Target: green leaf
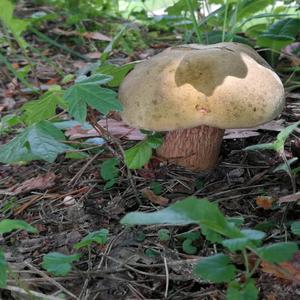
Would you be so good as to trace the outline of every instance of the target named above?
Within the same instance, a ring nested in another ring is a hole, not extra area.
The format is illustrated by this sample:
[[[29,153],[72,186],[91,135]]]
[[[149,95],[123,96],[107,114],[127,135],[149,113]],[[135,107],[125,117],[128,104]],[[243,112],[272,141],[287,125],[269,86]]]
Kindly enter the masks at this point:
[[[138,169],[142,167],[147,163],[148,163],[151,158],[152,154],[152,150],[151,146],[146,142],[148,141],[142,141],[137,144],[131,148],[126,150],[125,152],[125,156],[124,158],[126,166],[131,169]]]
[[[90,233],[86,236],[79,242],[74,245],[75,250],[76,249],[80,249],[80,248],[89,246],[94,242],[98,244],[102,245],[106,244],[108,239],[108,235],[109,231],[106,229],[100,229],[102,230],[92,232]]]
[[[234,252],[238,250],[242,250],[249,246],[257,246],[258,243],[265,237],[265,233],[261,231],[260,231],[248,229],[244,230],[241,230],[244,235],[244,237],[237,238],[231,239],[226,239],[222,241],[222,245],[226,247],[232,252]]]
[[[299,121],[295,123],[291,125],[290,125],[282,130],[281,131],[277,136],[275,143],[275,147],[276,151],[283,151],[284,145],[287,139],[296,128],[300,125],[300,121]],[[299,25],[300,27],[300,24]]]
[[[28,161],[40,159],[45,160],[49,162],[53,162],[56,158],[58,154],[62,153],[68,150],[74,150],[73,148],[64,144],[60,142],[65,140],[63,133],[48,121],[42,121],[27,128],[20,134],[8,143],[0,147],[0,162],[5,163],[13,163],[23,161]]]
[[[234,265],[230,261],[229,257],[223,254],[216,254],[216,255],[204,258],[199,261],[196,265],[194,269],[193,273],[200,278],[216,283],[229,282],[233,279],[236,273],[236,269]]]
[[[281,164],[276,167],[273,171],[273,173],[283,171],[287,173],[289,173],[289,170],[287,165],[285,162]],[[296,157],[292,157],[294,158],[289,159],[287,162],[289,166],[290,166],[297,161],[298,161],[298,158]]]
[[[275,150],[276,152],[274,143],[264,143],[262,144],[252,145],[245,148],[244,149],[245,151],[262,150]]]
[[[31,233],[37,233],[37,229],[33,227],[26,222],[22,220],[15,220],[9,219],[5,219],[1,221],[0,222],[0,234],[8,233],[14,230],[24,230]]]
[[[54,162],[58,154],[62,153],[68,150],[71,150],[72,148],[60,142],[66,140],[62,132],[49,122],[43,121],[31,127],[28,133],[28,140],[32,154],[40,158],[49,162]]]
[[[187,198],[159,211],[151,213],[133,212],[126,215],[121,221],[122,224],[134,225],[165,224],[176,224],[180,225],[189,224],[200,224],[200,229],[203,225],[217,233],[232,238],[243,237],[242,232],[232,223],[228,222],[217,206],[205,199],[198,199],[195,197],[189,197]]]
[[[300,236],[300,221],[296,221],[291,224],[291,229],[292,233],[298,236]]]
[[[116,158],[112,158],[103,162],[100,169],[100,173],[102,178],[107,181],[117,178],[119,173],[119,168],[117,167],[119,164],[119,160]]]
[[[63,102],[62,95],[62,91],[47,91],[41,98],[37,100],[30,101],[24,104],[21,109],[24,111],[23,116],[24,122],[28,125],[34,124],[44,120],[46,120],[56,115],[56,110],[57,106]]]
[[[1,249],[0,252],[0,288],[5,288],[7,284],[7,281],[8,265],[5,258],[4,252]]]
[[[189,239],[185,239],[182,244],[182,248],[185,253],[192,255],[196,254],[198,250],[193,244],[193,240],[188,238]]]
[[[107,84],[110,87],[118,87],[128,72],[135,66],[136,62],[131,63],[120,66],[115,65],[107,63],[106,63],[100,66],[97,70],[98,73],[100,73],[112,76],[113,79]]]
[[[202,233],[208,241],[209,241],[213,243],[221,243],[223,239],[223,237],[219,234],[212,230],[208,227],[204,225],[201,226]]]
[[[167,14],[171,16],[176,16],[180,15],[184,12],[188,12],[190,10],[186,0],[178,0],[180,1],[176,1],[173,5],[168,7],[166,10]],[[191,3],[192,8],[195,12],[199,7],[199,5],[197,0],[192,0],[190,1]]]
[[[160,229],[158,232],[158,237],[160,241],[169,241],[170,239],[170,233],[168,229]]]
[[[157,182],[151,182],[149,186],[149,187],[156,195],[160,195],[162,192],[162,187],[161,183]]]
[[[121,103],[117,99],[117,94],[112,90],[100,87],[99,84],[103,84],[106,83],[112,79],[112,77],[105,75],[97,74],[87,78],[85,78],[78,81],[72,86],[65,91],[64,95],[64,99],[68,102],[69,106],[69,111],[70,115],[74,117],[78,121],[82,123],[85,121],[87,108],[85,107],[88,105],[102,113],[106,115],[111,111],[121,111],[122,107]]]
[[[274,0],[243,0],[239,3],[237,13],[237,20],[239,21],[256,13],[263,10],[264,9],[269,5],[273,4]]]
[[[22,38],[22,34],[26,29],[29,23],[28,21],[15,18],[14,17],[13,15],[15,6],[13,4],[10,0],[1,0],[0,3],[0,19],[4,24],[11,32],[18,43],[21,47],[26,47],[27,45],[26,41]]]
[[[147,136],[147,137],[146,141],[149,146],[154,149],[157,149],[163,142],[163,137],[159,135],[156,134],[154,135]]]
[[[43,258],[42,267],[50,273],[56,276],[65,276],[70,272],[72,267],[71,263],[75,261],[78,261],[80,257],[80,254],[69,255],[65,255],[61,253],[55,252],[51,252],[43,256]]]
[[[299,32],[300,24],[300,19],[292,18],[286,18],[281,20],[280,20],[275,23],[266,31],[259,35],[257,40],[257,44],[262,47],[268,47],[272,49],[279,50],[294,41],[296,36]]]
[[[0,119],[0,135],[6,133],[10,128],[14,126],[22,123],[22,121],[20,117],[14,114],[8,114],[10,115],[6,115]]]
[[[78,78],[75,82],[76,84],[85,85],[93,85],[97,84],[98,85],[102,85],[107,83],[111,81],[113,78],[114,77],[103,74],[93,74],[93,75],[89,77],[85,76],[85,75]]]
[[[227,290],[226,299],[229,300],[254,300],[258,299],[258,296],[259,292],[255,285],[255,281],[253,279],[249,279],[247,282],[243,283],[243,284],[236,281],[232,281],[229,285]]]
[[[262,259],[271,263],[279,263],[289,261],[293,258],[294,253],[298,250],[298,247],[296,243],[292,242],[279,242],[281,243],[277,243],[262,247],[257,249],[257,253]]]

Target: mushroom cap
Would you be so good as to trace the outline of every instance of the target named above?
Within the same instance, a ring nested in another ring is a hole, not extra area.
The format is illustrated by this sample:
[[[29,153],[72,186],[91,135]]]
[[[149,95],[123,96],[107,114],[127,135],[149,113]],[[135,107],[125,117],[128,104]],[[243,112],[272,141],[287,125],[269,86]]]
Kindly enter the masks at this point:
[[[251,48],[245,45],[236,43],[219,43],[212,45],[200,45],[196,44],[184,45],[170,48],[137,65],[126,77],[121,84],[119,92],[119,98],[123,105],[121,116],[124,121],[134,127],[156,131],[165,131],[189,128],[204,125],[221,128],[243,128],[256,126],[267,122],[273,119],[282,111],[284,104],[284,88],[279,78],[263,58]]]

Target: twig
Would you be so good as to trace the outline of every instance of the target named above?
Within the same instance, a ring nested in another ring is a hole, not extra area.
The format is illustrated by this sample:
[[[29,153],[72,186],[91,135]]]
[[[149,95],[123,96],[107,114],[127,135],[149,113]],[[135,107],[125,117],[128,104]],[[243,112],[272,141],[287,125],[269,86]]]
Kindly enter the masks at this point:
[[[60,297],[56,297],[37,292],[31,290],[29,291],[32,296],[39,298],[43,300],[61,300],[61,298]],[[28,296],[28,292],[26,290],[16,286],[9,286],[9,285],[5,287],[5,289],[10,291],[18,293],[23,295]],[[76,297],[75,299],[77,299]]]
[[[25,261],[24,264],[41,276],[52,283],[58,288],[62,291],[69,295],[69,296],[74,297],[72,298],[78,300],[80,299],[71,292],[65,288],[60,284],[43,272],[29,263]],[[55,299],[57,299],[56,297]]]
[[[165,268],[166,276],[166,283],[164,297],[166,298],[168,297],[169,283],[169,273],[167,261],[166,257],[164,255],[163,259]]]

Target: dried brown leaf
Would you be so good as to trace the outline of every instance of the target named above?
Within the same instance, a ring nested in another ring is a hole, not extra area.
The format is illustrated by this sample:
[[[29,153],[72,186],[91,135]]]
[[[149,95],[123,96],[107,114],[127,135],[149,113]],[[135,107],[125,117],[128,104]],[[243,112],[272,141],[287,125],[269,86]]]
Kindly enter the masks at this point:
[[[142,191],[143,195],[150,201],[155,204],[157,204],[163,206],[167,206],[169,202],[169,199],[166,198],[161,196],[156,195],[154,192],[147,188],[144,188]]]

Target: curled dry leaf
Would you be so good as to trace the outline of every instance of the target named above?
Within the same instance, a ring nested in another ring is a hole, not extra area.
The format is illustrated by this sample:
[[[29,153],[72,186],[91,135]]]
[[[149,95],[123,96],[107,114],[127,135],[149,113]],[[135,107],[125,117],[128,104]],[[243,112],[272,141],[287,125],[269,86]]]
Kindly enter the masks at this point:
[[[117,121],[113,119],[107,118],[109,119],[104,119],[99,121],[98,124],[105,129],[113,136],[120,138],[123,138],[129,140],[143,140],[145,136],[145,135],[140,132],[139,130],[128,126],[128,125],[121,121]],[[80,125],[76,125],[70,129],[65,132],[66,136],[67,136],[72,140],[80,138],[94,137],[99,135],[97,131],[93,129],[83,129]]]
[[[157,204],[163,206],[167,206],[169,202],[169,199],[166,198],[161,196],[156,195],[154,192],[149,189],[145,188],[142,191],[143,195],[150,201],[155,204]]]
[[[16,195],[29,192],[33,190],[41,190],[39,191],[45,190],[54,186],[56,178],[56,176],[53,172],[49,172],[49,173],[41,175],[38,176],[25,181],[22,183],[15,185],[8,189],[0,191],[0,194],[15,195]]]
[[[275,201],[275,199],[271,197],[267,196],[259,196],[256,198],[256,202],[257,206],[258,206],[266,210],[268,210],[272,208],[273,204]]]
[[[261,263],[262,271],[273,275],[279,278],[287,280],[295,283],[300,284],[300,251],[297,251],[294,255],[292,261],[288,262],[281,263],[277,265],[269,263],[264,261]]]

